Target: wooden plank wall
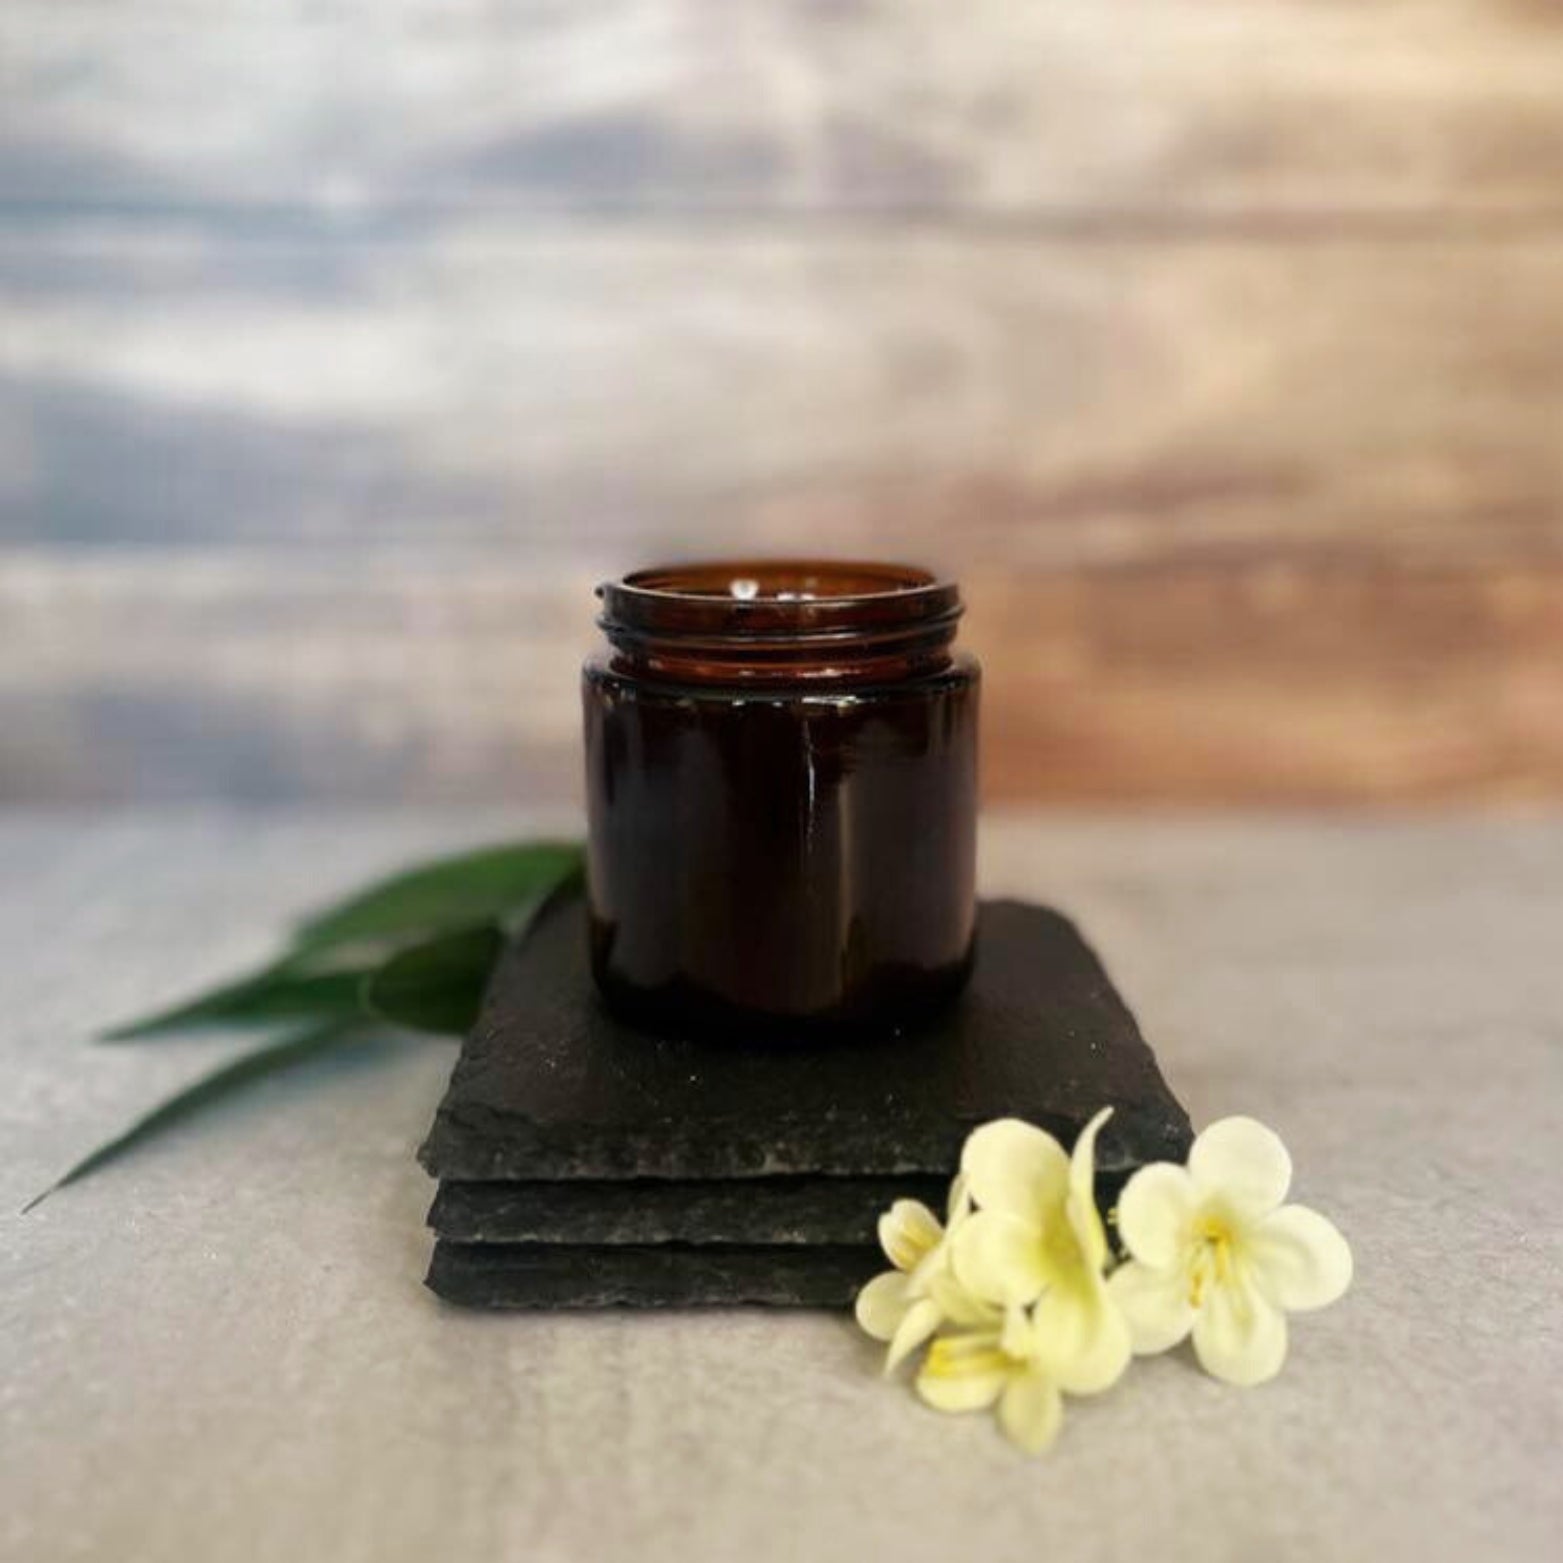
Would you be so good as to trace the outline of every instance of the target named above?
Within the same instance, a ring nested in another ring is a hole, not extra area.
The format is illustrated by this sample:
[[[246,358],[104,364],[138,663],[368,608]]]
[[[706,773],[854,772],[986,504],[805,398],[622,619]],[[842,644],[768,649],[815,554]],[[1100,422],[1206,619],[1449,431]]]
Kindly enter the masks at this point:
[[[556,800],[575,793],[577,660],[590,642],[593,580],[659,556],[741,550],[870,553],[936,560],[967,583],[970,639],[988,664],[985,776],[994,801],[1517,803],[1563,796],[1563,9],[1545,0],[1060,0],[950,5],[947,0],[273,1],[213,8],[188,0],[10,0],[0,15],[0,800]]]

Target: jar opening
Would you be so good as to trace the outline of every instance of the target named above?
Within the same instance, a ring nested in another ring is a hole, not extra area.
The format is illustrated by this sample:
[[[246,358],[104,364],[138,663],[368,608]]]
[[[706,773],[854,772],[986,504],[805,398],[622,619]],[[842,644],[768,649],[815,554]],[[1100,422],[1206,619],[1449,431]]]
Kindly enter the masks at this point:
[[[962,610],[957,586],[920,567],[853,561],[783,559],[715,561],[641,569],[597,588],[604,607],[599,622],[620,660],[636,668],[699,681],[906,677],[949,665],[949,646]]]
[[[627,574],[622,584],[627,589],[685,597],[715,598],[723,601],[770,603],[832,601],[924,591],[939,584],[932,572],[920,568],[890,564],[799,560],[706,562],[644,569]]]

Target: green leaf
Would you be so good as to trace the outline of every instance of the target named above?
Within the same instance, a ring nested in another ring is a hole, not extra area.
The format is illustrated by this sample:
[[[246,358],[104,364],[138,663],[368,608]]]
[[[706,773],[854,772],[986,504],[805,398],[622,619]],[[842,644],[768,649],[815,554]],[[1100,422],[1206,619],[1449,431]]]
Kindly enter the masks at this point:
[[[126,1129],[73,1165],[67,1172],[23,1207],[24,1214],[57,1190],[106,1165],[150,1137],[258,1079],[313,1058],[344,1042],[363,1039],[364,1032],[350,1025],[333,1023],[313,1028],[267,1044],[225,1064],[187,1086],[130,1124]]]
[[[345,1019],[362,1014],[360,997],[365,968],[309,972],[285,961],[243,979],[219,987],[186,1002],[108,1031],[99,1040],[113,1042],[216,1026],[260,1026],[294,1018]]]
[[[582,871],[583,851],[577,843],[543,841],[492,847],[433,862],[392,877],[304,922],[295,933],[295,956],[353,944],[379,943],[492,922],[508,928],[515,919]]]
[[[474,1025],[490,975],[506,939],[500,927],[490,924],[441,936],[398,953],[365,980],[362,999],[369,1010],[388,1021],[417,1030],[445,1035],[463,1036]]]

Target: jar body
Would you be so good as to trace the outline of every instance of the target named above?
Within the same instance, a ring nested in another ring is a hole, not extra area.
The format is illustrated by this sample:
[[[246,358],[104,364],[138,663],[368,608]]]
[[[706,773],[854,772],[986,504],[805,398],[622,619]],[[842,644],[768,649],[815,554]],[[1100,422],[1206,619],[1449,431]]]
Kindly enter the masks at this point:
[[[641,571],[599,588],[609,650],[588,661],[583,677],[589,832],[587,877],[593,972],[613,1007],[640,1022],[743,1036],[760,1029],[896,1029],[958,993],[971,968],[975,925],[978,665],[950,649],[962,608],[955,585],[906,566],[833,561],[722,561]]]
[[[954,658],[941,670],[879,686],[840,688],[774,684],[761,688],[665,683],[623,672],[604,656],[588,663],[584,676],[592,959],[597,982],[615,1008],[649,1022],[701,1027],[764,1024],[895,1028],[954,996],[970,971],[975,923],[975,845],[978,670],[972,658]]]

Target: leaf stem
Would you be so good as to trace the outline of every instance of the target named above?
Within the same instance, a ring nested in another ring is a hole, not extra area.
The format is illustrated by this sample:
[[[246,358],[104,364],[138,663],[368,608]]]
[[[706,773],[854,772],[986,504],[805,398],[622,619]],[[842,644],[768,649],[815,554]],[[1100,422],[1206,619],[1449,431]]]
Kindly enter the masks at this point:
[[[140,1142],[253,1081],[309,1060],[349,1040],[362,1040],[367,1032],[356,1023],[333,1020],[273,1041],[229,1061],[186,1086],[138,1118],[125,1129],[84,1157],[22,1207],[23,1215],[31,1211],[52,1193],[104,1166]]]

